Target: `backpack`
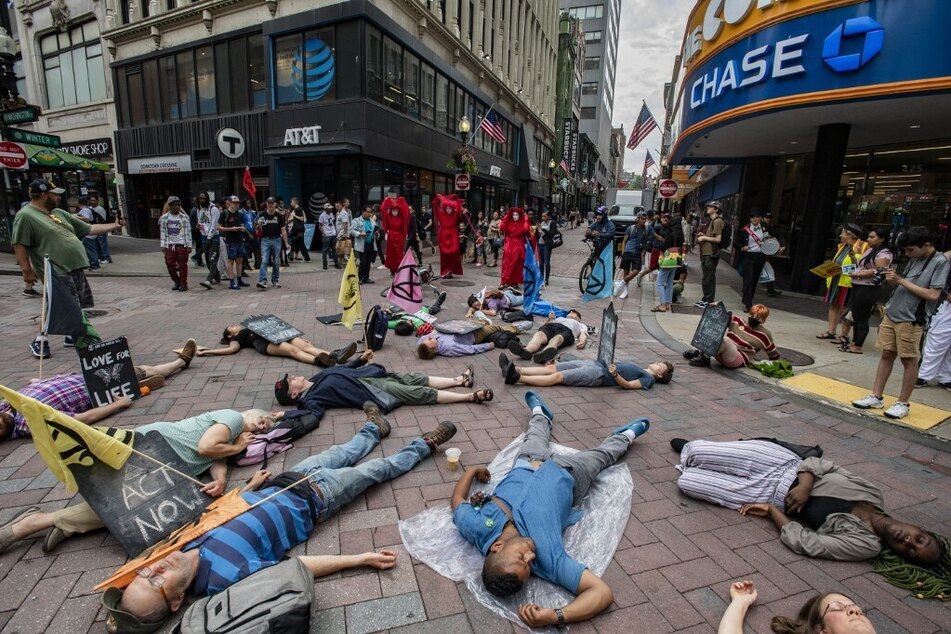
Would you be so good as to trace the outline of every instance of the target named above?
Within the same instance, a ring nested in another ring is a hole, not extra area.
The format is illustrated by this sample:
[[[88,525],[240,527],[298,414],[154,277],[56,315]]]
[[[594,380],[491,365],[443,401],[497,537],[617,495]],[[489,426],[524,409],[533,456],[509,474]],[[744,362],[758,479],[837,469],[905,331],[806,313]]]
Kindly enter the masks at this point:
[[[497,349],[507,349],[510,342],[513,341],[519,341],[518,337],[516,334],[504,331],[498,331],[487,336],[485,340],[487,342],[493,343]]]
[[[276,427],[265,433],[256,434],[254,438],[244,450],[230,459],[235,464],[242,466],[254,465],[263,462],[262,468],[266,469],[269,457],[287,451],[294,446],[290,443],[293,438],[293,429]]]
[[[532,318],[520,309],[515,308],[513,309],[502,309],[500,312],[501,319],[507,323],[529,320]]]
[[[723,229],[721,235],[721,241],[717,247],[724,250],[730,248],[732,243],[733,235],[733,231],[731,226],[728,222],[724,221]]]
[[[181,634],[223,634],[240,632],[244,634],[304,634],[310,631],[312,605],[314,597],[313,575],[299,559],[295,557],[259,571],[243,579],[217,594],[200,599],[187,608],[175,631]]]
[[[388,329],[388,318],[386,314],[379,305],[374,305],[367,314],[364,327],[364,336],[367,349],[374,351],[380,350],[383,346]]]

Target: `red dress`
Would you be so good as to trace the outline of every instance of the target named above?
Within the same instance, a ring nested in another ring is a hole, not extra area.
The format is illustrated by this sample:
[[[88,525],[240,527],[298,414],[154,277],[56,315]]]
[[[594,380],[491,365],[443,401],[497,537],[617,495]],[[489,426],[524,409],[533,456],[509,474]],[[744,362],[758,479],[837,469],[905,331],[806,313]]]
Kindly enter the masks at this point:
[[[433,217],[437,227],[437,235],[440,253],[440,275],[444,277],[448,274],[463,275],[462,258],[460,251],[458,225],[463,219],[461,206],[454,195],[446,197],[437,195],[434,206]]]
[[[395,275],[405,254],[405,246],[408,232],[409,218],[410,213],[408,204],[403,197],[394,198],[386,197],[381,205],[381,223],[385,233],[386,245],[385,263],[393,275]]]
[[[500,280],[500,285],[521,285],[523,281],[523,270],[526,253],[525,246],[525,241],[529,236],[531,229],[528,219],[523,210],[516,208],[511,208],[500,223],[500,233],[505,237]],[[512,216],[513,213],[519,213],[519,218],[516,222]]]

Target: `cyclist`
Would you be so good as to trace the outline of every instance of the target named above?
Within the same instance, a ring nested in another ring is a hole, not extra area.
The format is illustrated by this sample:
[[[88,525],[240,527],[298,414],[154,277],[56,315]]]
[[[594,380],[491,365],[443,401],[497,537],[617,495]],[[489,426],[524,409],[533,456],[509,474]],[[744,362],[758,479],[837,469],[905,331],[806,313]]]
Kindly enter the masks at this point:
[[[614,240],[615,227],[614,223],[608,217],[608,207],[602,206],[595,211],[595,222],[591,224],[585,233],[585,238],[592,241],[595,246],[594,250],[596,254],[600,254],[605,245]]]

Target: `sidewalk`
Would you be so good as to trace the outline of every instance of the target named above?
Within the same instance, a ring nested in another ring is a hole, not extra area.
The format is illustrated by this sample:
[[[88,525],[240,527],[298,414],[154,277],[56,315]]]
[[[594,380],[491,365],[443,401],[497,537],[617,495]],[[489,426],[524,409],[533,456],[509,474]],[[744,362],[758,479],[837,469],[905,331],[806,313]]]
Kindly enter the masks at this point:
[[[873,317],[871,330],[860,355],[840,352],[838,347],[814,337],[826,329],[826,306],[819,297],[787,292],[777,298],[766,297],[765,286],[760,286],[753,301],[770,307],[770,316],[766,325],[772,333],[777,347],[789,349],[809,356],[814,361],[805,365],[793,365],[796,378],[786,381],[771,379],[750,368],[738,370],[751,378],[803,393],[826,404],[880,421],[906,426],[900,421],[894,421],[883,416],[880,409],[864,411],[851,407],[849,401],[869,393],[880,355],[873,345],[876,339],[878,320]],[[657,323],[667,334],[685,347],[689,346],[702,310],[691,305],[701,298],[699,257],[695,255],[689,261],[688,281],[680,303],[672,313],[648,313],[656,303],[654,282],[645,277],[641,300],[641,315],[656,315]],[[915,389],[911,400],[913,413],[916,404],[929,406],[941,411],[932,413],[932,420],[944,421],[928,429],[919,429],[925,433],[951,440],[951,393],[939,387]],[[735,269],[721,261],[717,269],[717,298],[736,314],[743,311],[741,297],[742,279]],[[900,362],[896,362],[894,370],[886,386],[886,395],[898,395],[902,375]],[[631,300],[637,301],[636,289],[632,286]]]

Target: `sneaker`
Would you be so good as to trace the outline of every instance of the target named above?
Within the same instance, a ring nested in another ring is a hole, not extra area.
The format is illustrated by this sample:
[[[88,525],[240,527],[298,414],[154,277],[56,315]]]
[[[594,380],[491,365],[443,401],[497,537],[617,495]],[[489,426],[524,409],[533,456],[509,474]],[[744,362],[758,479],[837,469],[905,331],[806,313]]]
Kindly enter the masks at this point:
[[[245,281],[242,277],[239,277],[237,281],[238,286],[241,287],[248,287],[251,285]]]
[[[388,437],[391,431],[391,426],[383,415],[374,401],[365,401],[362,407],[367,417],[367,421],[372,423],[378,427],[380,438]]]
[[[197,344],[195,340],[190,338],[186,342],[183,347],[181,353],[177,353],[178,357],[185,362],[185,368],[187,369],[195,356],[197,349]]]
[[[47,359],[51,358],[51,354],[48,340],[44,337],[37,337],[31,344],[31,351],[34,357],[41,359]]]
[[[71,336],[65,336],[64,339],[64,346],[67,347],[75,347],[75,342],[73,337]]]
[[[266,282],[260,281],[256,284],[256,287],[261,289],[265,289],[268,287],[267,286]]]
[[[514,340],[509,342],[508,349],[523,360],[527,361],[532,359],[532,353],[528,352],[522,345],[518,340]]]
[[[516,328],[519,333],[526,332],[531,329],[534,325],[532,321],[526,321],[518,321],[513,324]]]
[[[871,394],[859,400],[852,401],[853,406],[860,409],[881,409],[884,407],[884,403],[883,399]]]
[[[325,368],[334,366],[335,364],[334,358],[330,354],[323,352],[315,356],[314,364]]]
[[[376,267],[378,271],[379,270],[382,270],[387,268],[386,265],[381,265]]]
[[[670,440],[670,444],[671,448],[679,454],[681,453],[685,445],[689,442],[687,439],[679,438],[674,438]]]
[[[536,363],[546,363],[552,360],[556,357],[558,353],[557,349],[553,348],[545,348],[532,356],[532,360]]]
[[[274,288],[281,288],[281,284],[279,282],[275,281],[271,283],[271,287]]]
[[[443,444],[452,438],[455,434],[457,430],[455,425],[451,422],[446,421],[440,423],[435,430],[428,432],[422,436],[422,440],[429,446],[432,452],[435,452],[439,445]]]
[[[47,533],[42,546],[43,553],[50,553],[61,543],[66,539],[72,536],[73,533],[65,531],[55,526]]]
[[[636,278],[636,284],[638,288],[641,288],[642,286],[642,277],[643,276],[639,275]]]
[[[506,358],[507,365],[503,369],[504,384],[509,385],[514,385],[520,380],[520,373],[516,366]]]
[[[619,280],[615,282],[613,291],[613,295],[616,297],[624,284],[623,280]]]
[[[210,282],[206,281],[201,281],[199,285],[209,290],[213,289],[212,288],[212,284]]]
[[[690,360],[700,355],[701,351],[694,349],[689,349],[682,353],[683,358],[689,361]]]
[[[696,302],[692,305],[698,308],[705,308],[708,304],[708,302],[701,300],[701,301]]]
[[[188,286],[186,285],[181,285],[179,289],[180,292],[187,292],[188,290]]]
[[[926,379],[918,378],[915,382],[914,387],[916,388],[920,388],[925,387],[929,385],[929,383]]]
[[[896,402],[884,412],[884,416],[894,419],[900,419],[908,415],[910,407],[908,403]]]
[[[101,258],[100,263],[104,263],[111,264],[113,263],[112,259],[102,259]]]
[[[650,427],[649,419],[643,417],[631,421],[626,425],[619,428],[613,431],[612,434],[623,434],[624,432],[629,430],[633,432],[636,438],[642,435],[648,431]]]
[[[171,289],[173,291],[179,291],[181,287],[179,283],[175,283]]]
[[[693,358],[689,360],[688,365],[695,367],[710,367],[711,363],[710,358],[704,354],[699,354]]]
[[[165,385],[165,378],[161,375],[153,375],[138,381],[140,388],[145,387],[151,392],[157,390]]]
[[[19,513],[2,526],[0,526],[0,554],[8,547],[19,540],[13,533],[13,525],[29,516],[33,515],[40,512],[39,506],[32,506]]]
[[[339,364],[345,363],[357,350],[357,342],[352,342],[349,346],[343,347],[333,351],[331,355],[336,363]]]
[[[27,289],[23,289],[22,295],[26,297],[38,298],[42,296],[42,294],[32,288]]]
[[[943,383],[939,383],[939,386],[949,391],[951,391],[951,382],[947,382]]]
[[[536,407],[541,409],[543,414],[548,420],[553,422],[554,416],[550,409],[544,401],[534,390],[530,390],[525,395],[524,399],[529,409],[533,411]]]
[[[627,285],[624,285],[624,286],[621,292],[618,296],[619,299],[626,299],[629,295],[629,289]],[[638,287],[640,287],[640,284],[638,284]]]

